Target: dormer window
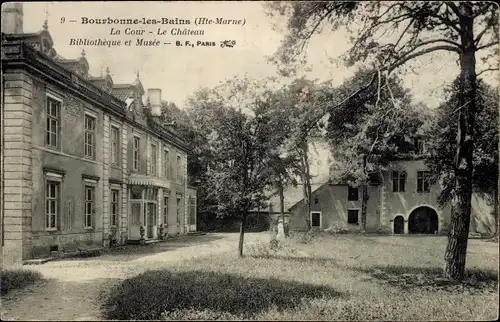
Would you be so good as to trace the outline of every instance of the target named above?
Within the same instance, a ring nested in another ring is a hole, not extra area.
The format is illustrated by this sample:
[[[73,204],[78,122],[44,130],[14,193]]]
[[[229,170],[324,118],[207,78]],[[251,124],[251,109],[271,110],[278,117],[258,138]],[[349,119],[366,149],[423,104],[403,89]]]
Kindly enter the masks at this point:
[[[415,139],[415,143],[416,153],[417,155],[421,155],[425,153],[425,146],[424,142],[420,139]]]
[[[42,39],[42,43],[41,50],[43,53],[48,54],[50,53],[51,46],[50,45],[50,41],[49,43],[48,39]]]
[[[111,90],[112,86],[111,82],[107,81],[105,84],[104,89],[105,91],[109,92]]]

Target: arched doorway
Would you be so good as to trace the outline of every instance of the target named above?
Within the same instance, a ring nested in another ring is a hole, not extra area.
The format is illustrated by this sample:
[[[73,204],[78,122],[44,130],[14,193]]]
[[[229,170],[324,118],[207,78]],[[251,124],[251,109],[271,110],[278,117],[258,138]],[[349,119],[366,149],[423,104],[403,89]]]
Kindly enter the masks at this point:
[[[410,234],[433,234],[437,233],[438,229],[438,216],[435,210],[426,206],[422,206],[415,209],[410,213],[408,223],[408,229]]]
[[[404,234],[404,218],[401,216],[397,216],[394,218],[393,225],[394,225],[393,230],[394,234]]]

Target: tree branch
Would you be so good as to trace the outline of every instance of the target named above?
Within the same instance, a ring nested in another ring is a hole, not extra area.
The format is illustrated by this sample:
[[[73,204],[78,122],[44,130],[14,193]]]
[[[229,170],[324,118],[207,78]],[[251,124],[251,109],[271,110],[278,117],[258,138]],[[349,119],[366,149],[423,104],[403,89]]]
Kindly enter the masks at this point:
[[[476,74],[477,78],[478,77],[485,72],[492,71],[497,71],[500,69],[497,67],[495,68],[488,68],[484,70],[483,70]]]
[[[424,44],[423,42],[420,46],[418,46],[406,54],[395,63],[389,66],[385,66],[381,68],[376,72],[373,73],[373,76],[368,84],[359,89],[355,92],[339,103],[332,107],[326,105],[322,112],[320,117],[318,117],[314,120],[305,128],[305,132],[308,133],[326,113],[327,113],[328,109],[337,108],[341,106],[351,99],[370,87],[374,82],[377,77],[378,73],[383,71],[387,71],[387,77],[395,69],[404,64],[408,61],[412,59],[435,51],[442,50],[451,51],[459,53],[461,52],[456,47],[444,45],[427,48],[412,54],[409,54]],[[436,41],[432,41],[430,42],[424,42],[427,43],[431,43]]]
[[[477,47],[476,50],[477,51],[488,48],[492,46],[500,44],[499,43],[499,41],[494,41],[496,42],[493,42],[486,44],[482,46]]]
[[[438,15],[433,15],[433,14],[429,16],[431,16],[438,19],[446,25],[450,27],[456,31],[460,34],[461,33],[461,29],[458,26],[457,22],[455,22],[446,17]]]
[[[460,53],[459,49],[456,48],[456,47],[444,45],[440,45],[436,46],[421,50],[421,51],[411,54],[410,53],[414,51],[416,48],[409,52],[404,55],[407,55],[400,58],[400,59],[391,66],[386,67],[385,69],[387,69],[389,74],[395,69],[400,66],[404,64],[408,61],[412,59],[432,52],[440,50],[452,51],[453,52]],[[420,47],[419,45],[417,48]]]
[[[496,17],[495,17],[492,15],[486,24],[485,28],[479,33],[474,41],[474,44],[477,45],[478,45],[481,39],[486,32],[492,27],[493,27]]]
[[[462,49],[462,46],[457,43],[454,42],[447,39],[433,39],[435,40],[431,40],[425,41],[420,43],[412,49],[406,52],[400,59],[409,54],[420,48],[425,47],[423,46],[429,45],[434,43],[443,42],[451,44],[456,47],[444,46],[437,46],[440,47],[444,47],[449,48],[446,50],[454,51],[458,53],[460,53]],[[444,48],[439,48],[442,49],[446,49]]]
[[[416,18],[412,18],[407,26],[403,31],[396,42],[394,46],[394,50],[396,50],[396,49],[403,37],[411,26],[415,19]]]
[[[457,6],[452,2],[446,2],[446,5],[459,17],[461,16],[460,12]]]
[[[485,5],[474,14],[472,18],[474,19],[483,14],[487,12],[487,11],[490,7],[493,4],[491,3],[486,3]]]
[[[308,44],[312,36],[315,32],[318,27],[320,26],[323,21],[336,7],[334,7],[332,8],[327,10],[327,11],[324,15],[320,17],[315,25],[312,29],[307,35],[303,37],[304,41],[302,43],[299,53],[304,51]]]
[[[377,20],[381,18],[386,14],[393,8],[398,5],[402,5],[400,3],[396,3],[391,5],[382,13],[382,14],[374,18],[371,19],[376,20]]]

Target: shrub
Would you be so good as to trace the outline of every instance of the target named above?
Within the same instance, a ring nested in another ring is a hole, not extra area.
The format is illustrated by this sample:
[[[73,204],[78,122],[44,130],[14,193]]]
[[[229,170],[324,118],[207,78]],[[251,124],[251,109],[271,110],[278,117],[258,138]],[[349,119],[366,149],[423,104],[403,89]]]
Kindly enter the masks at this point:
[[[346,229],[341,227],[333,227],[326,229],[325,232],[331,234],[344,234],[350,232]]]
[[[29,270],[18,269],[20,270],[1,270],[1,295],[5,295],[14,289],[20,289],[35,283],[35,282],[43,279],[42,275],[38,272]]]
[[[251,318],[256,314],[275,306],[281,310],[294,307],[304,297],[315,298],[340,296],[338,292],[326,286],[305,284],[300,282],[279,280],[274,278],[259,278],[214,272],[200,271],[193,271],[181,272],[162,270],[147,272],[126,280],[113,287],[102,307],[104,319],[115,320],[153,320],[161,318],[168,319],[224,319],[231,318],[242,319]]]
[[[245,250],[245,254],[250,257],[261,258],[278,258],[293,257],[297,254],[297,250],[291,246],[289,242],[280,242],[276,239],[272,239],[269,243],[263,243],[253,244],[246,246]]]
[[[307,232],[290,232],[290,238],[298,243],[303,244],[308,244],[312,242],[313,242],[315,236],[313,231],[311,230]]]

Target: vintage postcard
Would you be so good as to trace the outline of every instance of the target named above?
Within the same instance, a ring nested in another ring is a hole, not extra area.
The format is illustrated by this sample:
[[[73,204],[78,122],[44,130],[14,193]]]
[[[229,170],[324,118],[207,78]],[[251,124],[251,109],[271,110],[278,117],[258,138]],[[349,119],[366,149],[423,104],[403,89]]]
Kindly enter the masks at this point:
[[[1,4],[1,154],[0,161],[1,320],[391,320],[497,320],[499,309],[498,279],[499,147],[499,8],[494,2],[358,1],[26,1]]]

